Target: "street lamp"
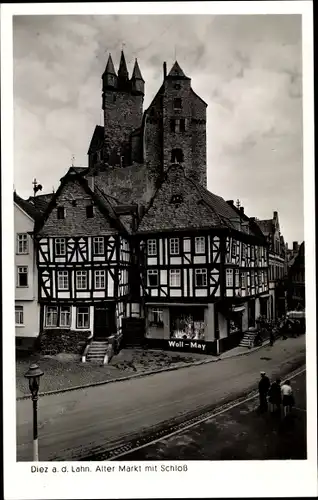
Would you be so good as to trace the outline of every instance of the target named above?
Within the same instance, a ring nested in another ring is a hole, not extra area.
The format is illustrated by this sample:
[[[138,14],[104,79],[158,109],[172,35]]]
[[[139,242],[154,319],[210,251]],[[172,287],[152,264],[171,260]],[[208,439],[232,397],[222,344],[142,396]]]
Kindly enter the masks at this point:
[[[38,394],[40,382],[40,377],[44,374],[37,364],[33,363],[28,370],[24,375],[29,381],[29,386],[32,398],[33,406],[33,461],[39,461],[38,452],[38,440],[37,417],[37,408]]]

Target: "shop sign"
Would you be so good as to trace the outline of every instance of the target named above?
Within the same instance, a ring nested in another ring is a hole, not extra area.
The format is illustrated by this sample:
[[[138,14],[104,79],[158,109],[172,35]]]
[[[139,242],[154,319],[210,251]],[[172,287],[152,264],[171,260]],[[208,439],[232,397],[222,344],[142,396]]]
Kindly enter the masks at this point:
[[[192,350],[204,352],[206,348],[206,344],[205,343],[201,341],[191,340],[169,340],[168,343],[168,347],[180,350],[186,349],[184,350],[192,349]]]

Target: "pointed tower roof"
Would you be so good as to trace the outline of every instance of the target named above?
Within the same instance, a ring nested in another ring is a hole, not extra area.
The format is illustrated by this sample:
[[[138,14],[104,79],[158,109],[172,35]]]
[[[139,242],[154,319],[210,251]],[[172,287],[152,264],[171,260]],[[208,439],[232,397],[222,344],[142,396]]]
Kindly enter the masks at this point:
[[[104,74],[105,73],[116,75],[116,73],[112,59],[111,55],[110,53],[108,59],[105,70]]]
[[[126,62],[123,50],[122,49],[121,54],[120,63],[118,72],[118,76],[119,78],[127,80],[129,76],[128,73]]]
[[[182,79],[190,80],[190,78],[185,75],[183,71],[179,65],[177,61],[176,60],[168,75],[167,74],[167,78]]]
[[[132,77],[132,79],[138,79],[144,81],[142,77],[140,69],[136,57],[135,62]]]

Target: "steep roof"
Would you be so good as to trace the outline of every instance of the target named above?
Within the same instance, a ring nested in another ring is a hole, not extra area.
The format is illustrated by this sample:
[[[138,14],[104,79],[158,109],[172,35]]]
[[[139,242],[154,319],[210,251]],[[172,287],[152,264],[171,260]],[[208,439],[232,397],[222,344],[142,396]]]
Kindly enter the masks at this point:
[[[125,58],[124,53],[125,52],[121,51],[121,55],[119,67],[118,72],[118,78],[121,79],[128,79],[129,76]]]
[[[15,191],[14,194],[14,202],[30,217],[35,221],[37,221],[41,216],[41,211],[38,209],[31,203],[27,200],[25,200],[19,196]]]
[[[90,144],[88,151],[88,155],[89,154],[97,150],[103,145],[104,139],[104,127],[102,126],[97,125],[95,128]]]
[[[104,74],[108,73],[116,76],[116,73],[112,59],[111,54],[109,54],[108,60],[106,66]]]
[[[135,62],[132,75],[132,79],[138,79],[144,81],[142,77],[140,69],[136,57]]]
[[[266,235],[266,236],[272,232],[273,228],[273,223],[272,219],[268,219],[270,220],[256,220],[257,225],[259,226],[264,235]]]
[[[44,213],[47,207],[53,196],[53,193],[46,193],[48,194],[43,194],[29,197],[27,201],[38,211],[42,213]]]
[[[154,195],[138,227],[138,233],[153,232],[162,232],[192,229],[229,228],[244,231],[240,224],[241,220],[240,216],[228,205],[224,199],[210,192],[186,176],[183,169],[180,165],[171,165],[166,174],[161,184]]]
[[[190,80],[190,78],[186,76],[180,66],[176,60],[166,78],[181,79],[185,79]]]
[[[87,180],[81,174],[76,171],[77,168],[71,167],[66,174],[61,180],[60,186],[52,198],[43,215],[42,219],[38,223],[35,230],[40,233],[53,209],[55,208],[57,199],[58,199],[65,185],[70,182],[74,181],[78,181],[85,191],[92,199],[101,212],[111,224],[113,228],[119,231],[127,231],[117,216],[113,208],[115,201],[100,190],[95,187],[93,192],[91,188],[90,188]]]

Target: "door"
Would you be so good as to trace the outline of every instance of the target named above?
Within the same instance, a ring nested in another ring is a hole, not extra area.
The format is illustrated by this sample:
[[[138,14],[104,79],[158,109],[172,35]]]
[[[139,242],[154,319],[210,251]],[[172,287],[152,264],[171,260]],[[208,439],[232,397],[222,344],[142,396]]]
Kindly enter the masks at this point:
[[[248,326],[250,327],[254,327],[255,325],[255,299],[254,301],[253,299],[249,301],[248,306]]]
[[[122,321],[123,343],[123,347],[140,347],[144,345],[145,339],[145,320],[142,318],[124,318]]]
[[[114,307],[105,304],[101,304],[94,307],[94,340],[104,340],[114,333],[114,313],[115,315]]]

